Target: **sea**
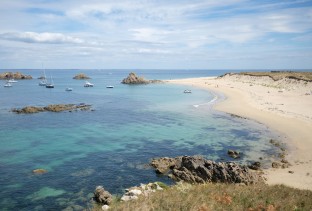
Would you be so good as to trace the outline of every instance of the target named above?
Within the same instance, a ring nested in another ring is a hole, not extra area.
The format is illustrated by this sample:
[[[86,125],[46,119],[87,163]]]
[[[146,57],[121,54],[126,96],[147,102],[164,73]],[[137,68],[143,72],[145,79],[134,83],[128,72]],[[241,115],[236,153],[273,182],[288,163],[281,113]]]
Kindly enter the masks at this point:
[[[147,164],[154,158],[166,156],[171,157],[186,155],[198,155],[217,161],[233,161],[243,164],[248,164],[261,158],[264,166],[269,165],[271,157],[276,150],[268,141],[273,138],[280,136],[265,126],[252,120],[239,118],[212,109],[215,102],[225,99],[223,95],[191,86],[162,83],[143,85],[129,85],[121,84],[122,79],[133,71],[138,75],[150,79],[164,80],[197,77],[217,76],[229,72],[225,70],[105,70],[50,70],[45,70],[48,79],[52,78],[56,88],[48,89],[38,85],[39,81],[37,78],[43,75],[43,70],[17,70],[24,74],[33,76],[33,80],[20,80],[9,88],[0,86],[0,210],[78,210],[91,209],[94,204],[92,199],[95,188],[100,185],[113,194],[120,195],[129,187],[151,182],[160,181],[170,185],[175,183],[166,176],[159,175]],[[11,108],[21,108],[27,106],[45,106],[51,104],[79,104],[81,103],[90,104],[93,109],[86,111],[60,112],[61,113],[46,112],[31,114],[18,114],[11,112]],[[77,73],[86,73],[95,87],[84,88],[85,81],[72,79]],[[235,161],[227,155],[228,149],[238,150],[243,155]],[[48,172],[43,174],[34,174],[32,170],[41,168]],[[65,91],[66,87],[71,87],[73,91]],[[110,85],[115,87],[110,89],[105,87]],[[193,93],[183,93],[187,89]]]

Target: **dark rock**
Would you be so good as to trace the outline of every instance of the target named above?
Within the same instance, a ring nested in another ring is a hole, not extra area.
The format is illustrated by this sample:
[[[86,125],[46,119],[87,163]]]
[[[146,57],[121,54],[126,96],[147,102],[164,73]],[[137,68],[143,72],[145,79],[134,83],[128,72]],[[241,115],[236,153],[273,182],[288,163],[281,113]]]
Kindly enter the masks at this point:
[[[227,152],[229,156],[235,159],[240,158],[240,152],[233,150],[228,150],[228,152]]]
[[[97,186],[94,193],[94,198],[97,202],[105,205],[106,203],[106,205],[110,205],[113,199],[111,194],[102,187],[104,186]]]
[[[77,75],[73,77],[73,79],[80,80],[90,79],[91,78],[86,75],[82,73],[79,74],[77,74]]]
[[[293,174],[295,172],[293,171],[288,171],[288,173]]]
[[[280,168],[281,166],[282,165],[278,162],[272,162],[272,168]]]
[[[259,170],[261,167],[261,163],[259,162],[256,162],[252,163],[252,164],[247,167],[254,170]]]
[[[0,75],[0,79],[6,79],[4,80],[11,79],[32,79],[32,76],[28,75],[25,75],[19,72],[14,73],[12,72],[4,72],[6,73],[1,73]]]
[[[248,167],[231,162],[219,162],[219,163],[196,156],[184,156],[180,158],[182,162],[177,165],[173,166],[171,178],[178,181],[183,181],[191,183],[219,182],[222,183],[240,183],[251,184],[261,182],[264,180],[258,173],[250,171]]]

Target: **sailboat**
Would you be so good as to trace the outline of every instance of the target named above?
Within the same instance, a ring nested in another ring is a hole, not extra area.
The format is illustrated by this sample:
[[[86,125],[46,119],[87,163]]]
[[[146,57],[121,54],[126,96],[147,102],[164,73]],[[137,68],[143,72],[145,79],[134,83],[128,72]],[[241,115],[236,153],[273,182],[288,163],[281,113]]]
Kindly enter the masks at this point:
[[[47,84],[46,76],[45,71],[44,69],[44,76],[41,77],[41,81],[39,82],[39,86],[46,86]]]
[[[51,79],[50,83],[48,83],[46,84],[46,88],[54,88],[54,85],[53,80],[51,75]]]

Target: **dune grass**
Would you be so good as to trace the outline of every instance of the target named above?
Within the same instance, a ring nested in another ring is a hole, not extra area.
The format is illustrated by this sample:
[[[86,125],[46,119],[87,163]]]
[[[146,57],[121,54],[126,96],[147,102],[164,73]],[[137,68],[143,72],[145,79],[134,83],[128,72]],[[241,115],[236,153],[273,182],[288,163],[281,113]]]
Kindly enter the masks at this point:
[[[278,210],[312,210],[312,192],[307,190],[300,190],[280,185],[269,186],[264,184],[261,184],[249,186],[230,184],[204,184],[192,185],[184,183],[169,188],[165,190],[154,193],[146,197],[141,196],[138,200],[126,202],[118,202],[118,200],[114,201],[109,210],[117,210],[130,211],[134,210],[138,211],[157,210],[203,211],[224,210],[246,210],[250,211],[261,210],[273,211]],[[94,210],[100,210],[99,207]]]
[[[239,73],[240,75],[259,76],[267,76],[271,78],[275,81],[280,80],[284,78],[289,78],[306,81],[312,81],[312,72],[308,72],[282,71],[273,71],[269,72],[243,72]]]

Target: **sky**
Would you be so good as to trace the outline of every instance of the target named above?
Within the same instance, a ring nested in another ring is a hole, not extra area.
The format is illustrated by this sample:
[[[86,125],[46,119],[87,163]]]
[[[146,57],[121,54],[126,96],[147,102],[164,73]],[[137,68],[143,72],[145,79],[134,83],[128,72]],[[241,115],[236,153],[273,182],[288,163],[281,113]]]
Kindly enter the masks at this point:
[[[68,69],[198,69],[312,69],[312,0],[137,0],[0,0],[0,69],[30,69],[35,68]]]

